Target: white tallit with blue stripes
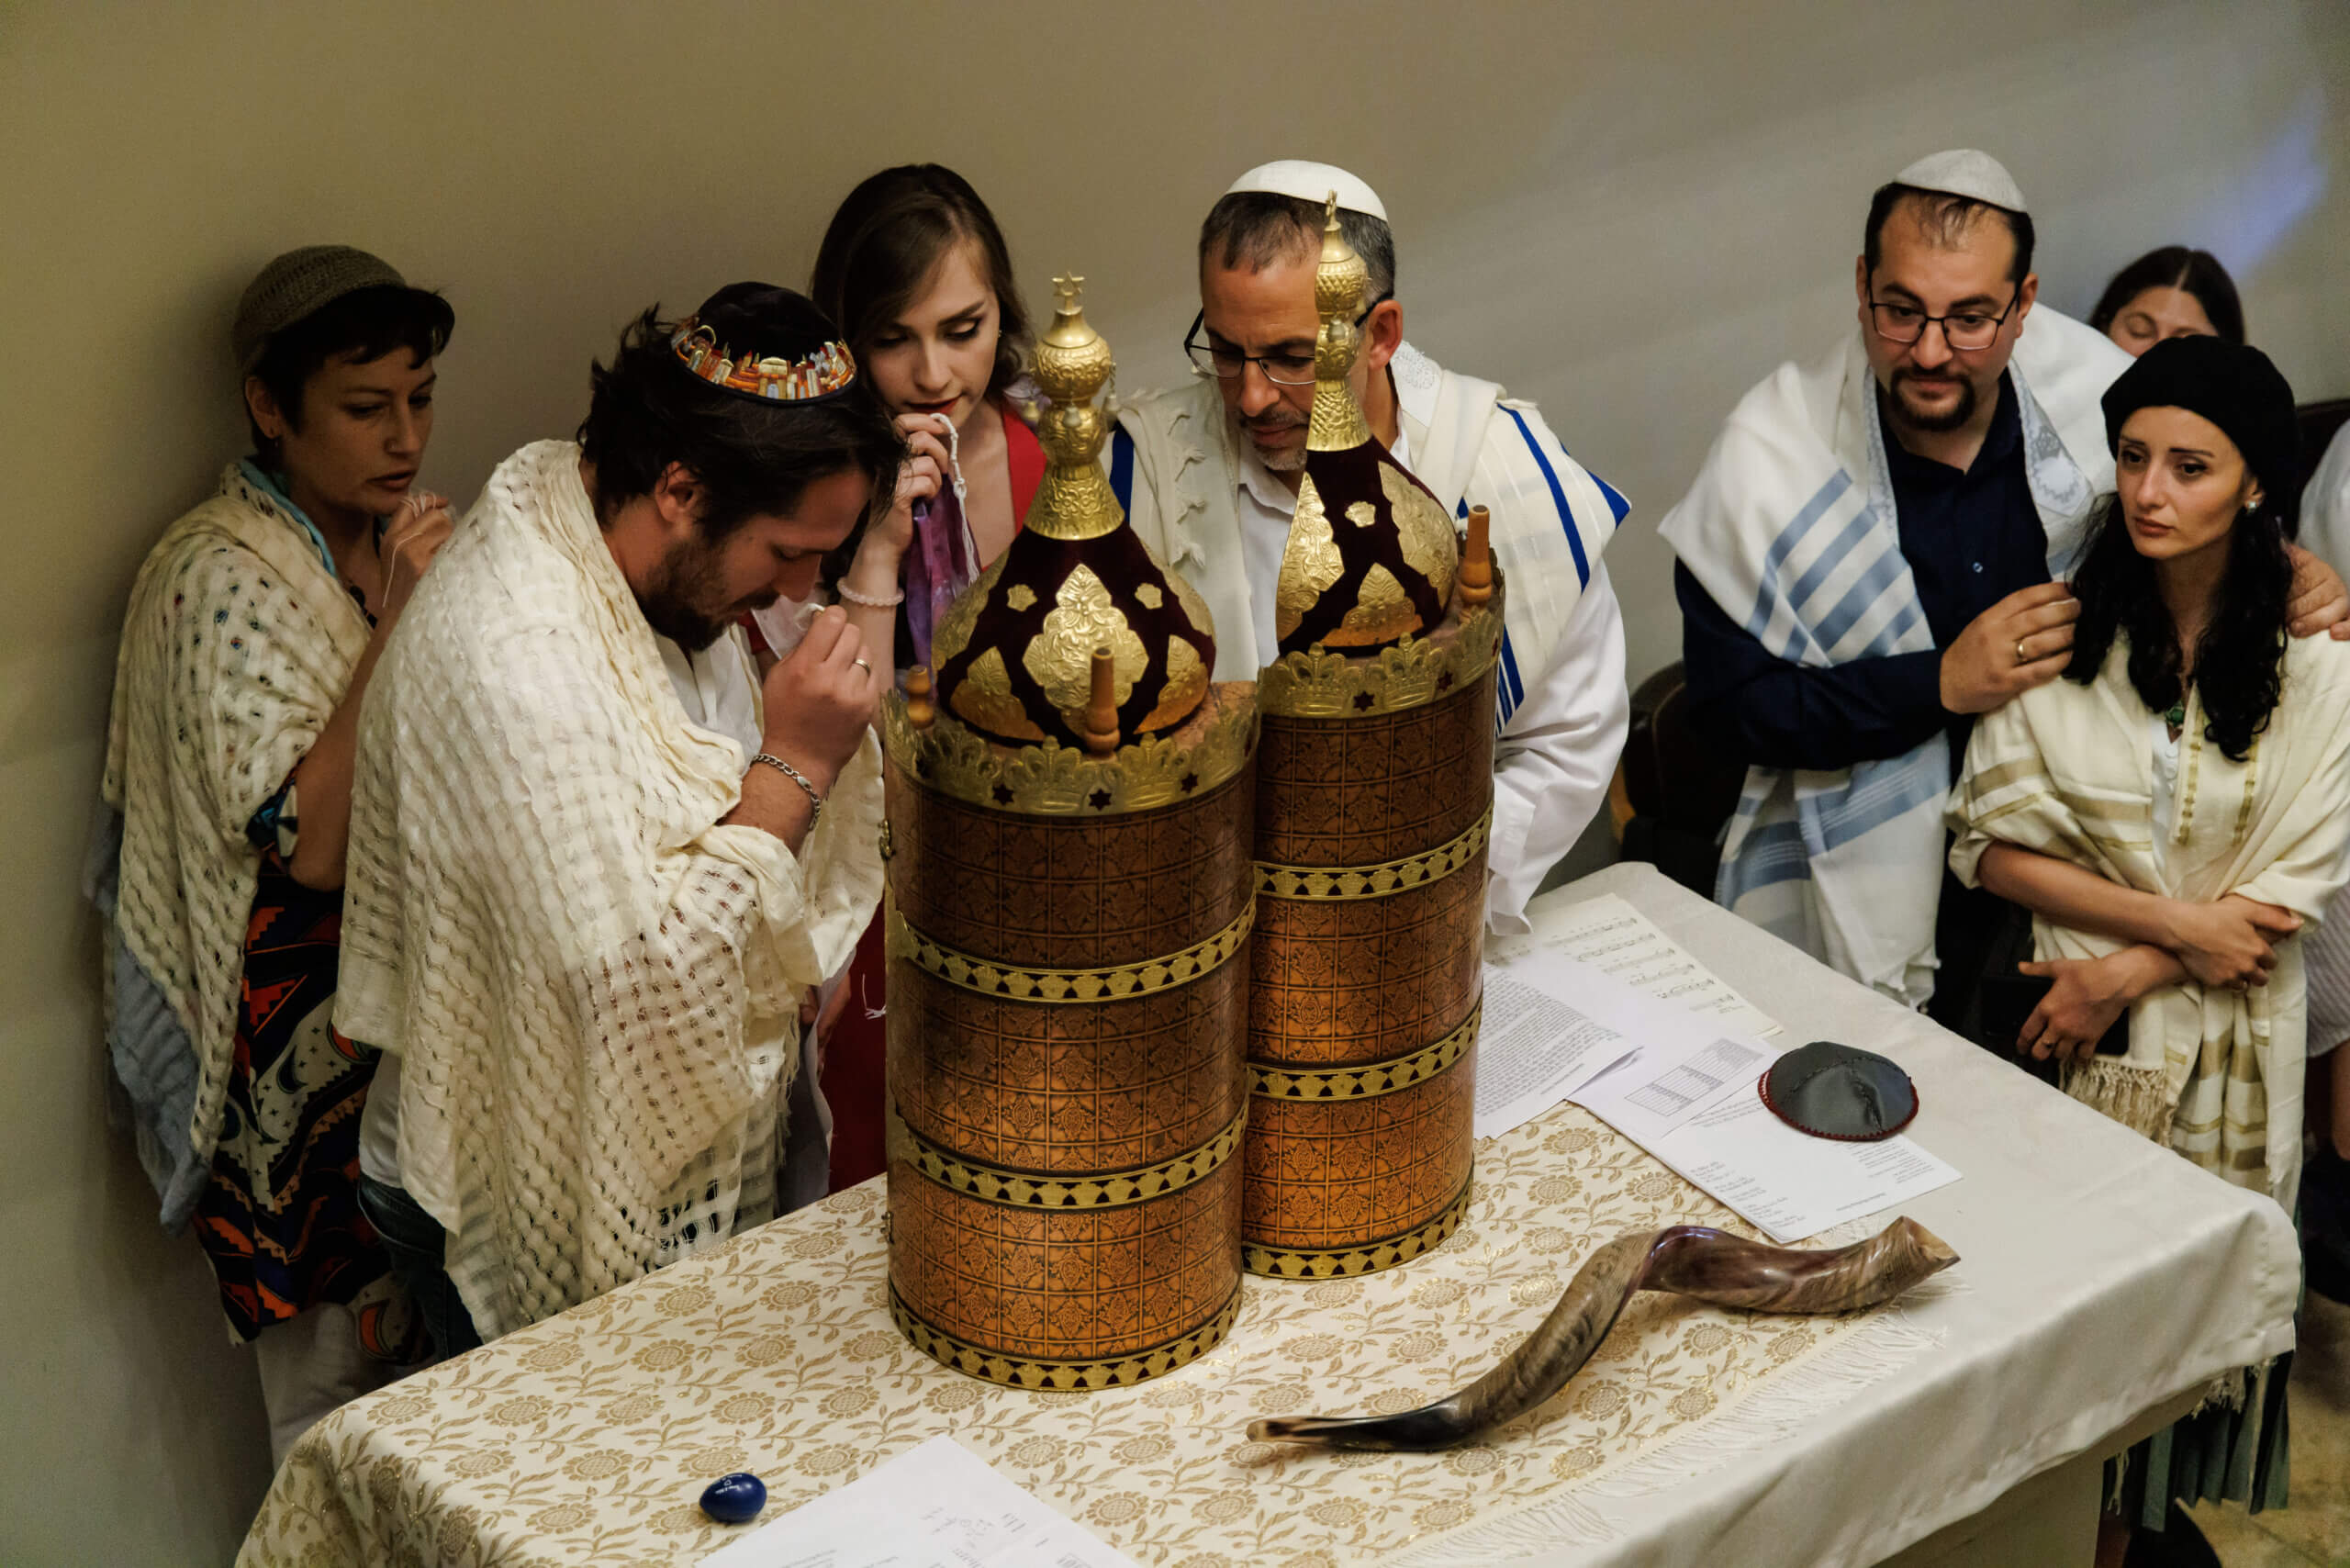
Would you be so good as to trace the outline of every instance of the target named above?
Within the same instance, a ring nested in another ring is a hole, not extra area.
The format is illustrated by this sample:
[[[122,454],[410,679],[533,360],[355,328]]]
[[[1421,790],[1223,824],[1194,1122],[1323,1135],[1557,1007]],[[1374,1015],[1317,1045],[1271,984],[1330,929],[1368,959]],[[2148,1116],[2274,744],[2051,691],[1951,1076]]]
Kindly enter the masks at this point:
[[[1740,400],[1686,498],[1664,519],[1660,531],[1711,599],[1777,658],[1817,667],[1934,647],[1932,635],[1900,545],[1874,377],[1856,330],[1837,352],[1807,368],[1786,363]],[[1914,1007],[1930,997],[1935,969],[1934,929],[1944,849],[1942,806],[1952,782],[1947,742],[1940,732],[1907,755],[1827,772],[1752,767],[1726,835],[1716,900],[1844,973]],[[2042,306],[2031,312],[2009,365],[2018,399],[2028,481],[2046,534],[2051,576],[2070,570],[2093,499],[2113,484],[2098,398],[2129,359],[2093,330]]]

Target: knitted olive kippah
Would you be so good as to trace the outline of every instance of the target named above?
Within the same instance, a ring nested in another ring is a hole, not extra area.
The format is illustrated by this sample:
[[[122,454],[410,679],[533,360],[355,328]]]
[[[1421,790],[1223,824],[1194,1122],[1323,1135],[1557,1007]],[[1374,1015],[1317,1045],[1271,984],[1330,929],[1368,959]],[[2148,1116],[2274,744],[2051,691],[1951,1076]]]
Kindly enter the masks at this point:
[[[272,337],[343,296],[367,287],[407,287],[404,277],[387,263],[364,251],[341,245],[314,245],[293,250],[275,258],[249,284],[241,299],[231,331],[231,349],[241,375],[250,374],[261,360]]]

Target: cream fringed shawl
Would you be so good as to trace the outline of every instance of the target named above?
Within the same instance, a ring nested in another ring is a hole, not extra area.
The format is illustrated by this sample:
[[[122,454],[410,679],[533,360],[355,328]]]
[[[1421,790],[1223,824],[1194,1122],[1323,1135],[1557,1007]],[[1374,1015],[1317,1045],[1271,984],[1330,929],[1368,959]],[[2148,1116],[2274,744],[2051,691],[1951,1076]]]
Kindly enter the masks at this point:
[[[485,1338],[543,1318],[731,1234],[746,1174],[771,1168],[774,1106],[790,1070],[799,992],[845,962],[880,897],[878,753],[868,736],[798,857],[764,830],[719,823],[736,804],[745,759],[737,743],[688,722],[641,610],[597,529],[570,442],[541,442],[507,459],[411,603],[370,685],[354,794],[337,1024],[350,1036],[401,1053],[398,1160],[407,1189],[448,1231],[447,1269]]]
[[[372,632],[304,524],[233,463],[212,497],[172,525],[144,561],[131,594],[121,637],[101,796],[123,818],[114,929],[121,950],[153,984],[193,1049],[193,1105],[186,1126],[148,1128],[171,1149],[163,1220],[175,1229],[196,1200],[193,1174],[208,1165],[219,1132],[233,1054],[233,1031],[261,857],[245,832],[251,817],[282,788],[340,705]],[[185,1068],[122,1061],[116,1063],[138,1100],[142,1080],[160,1076],[185,1086]],[[184,1087],[140,1114],[176,1116]]]
[[[2126,678],[2127,647],[2118,642],[2091,686],[2059,680],[2021,696],[1978,722],[1949,812],[1953,868],[1972,886],[1982,853],[1992,842],[2006,842],[2075,863],[2124,886],[2199,902],[2236,892],[2319,921],[2350,868],[2350,649],[2322,637],[2288,642],[2280,703],[2244,764],[2232,762],[2201,734],[2207,719],[2192,689],[2181,743],[2172,829],[2155,843],[2150,715]],[[2067,1070],[2066,1092],[2234,1183],[2268,1192],[2289,1209],[2298,1185],[2306,1014],[2300,941],[2281,942],[2268,984],[2242,992],[2187,983],[2152,993],[2132,1008],[2127,1055]],[[2035,952],[2042,958],[2100,958],[2126,944],[2034,918]]]

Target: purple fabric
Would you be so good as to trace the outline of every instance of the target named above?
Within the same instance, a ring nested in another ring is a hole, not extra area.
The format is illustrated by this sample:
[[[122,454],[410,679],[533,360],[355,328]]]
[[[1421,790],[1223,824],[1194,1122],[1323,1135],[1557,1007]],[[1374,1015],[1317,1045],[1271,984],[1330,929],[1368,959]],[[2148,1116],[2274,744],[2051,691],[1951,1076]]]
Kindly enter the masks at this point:
[[[906,562],[905,612],[915,661],[930,666],[933,631],[953,599],[978,577],[975,546],[961,508],[952,489],[944,487],[936,497],[913,504],[913,543]]]

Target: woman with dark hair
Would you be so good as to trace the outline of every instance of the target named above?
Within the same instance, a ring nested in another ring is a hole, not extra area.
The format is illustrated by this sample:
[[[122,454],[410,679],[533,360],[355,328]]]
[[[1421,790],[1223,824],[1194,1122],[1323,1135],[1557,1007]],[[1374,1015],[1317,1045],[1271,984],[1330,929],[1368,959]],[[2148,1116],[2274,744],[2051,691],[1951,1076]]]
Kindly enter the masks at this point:
[[[141,1157],[161,1193],[165,1226],[192,1226],[211,1263],[232,1334],[253,1342],[276,1455],[334,1406],[378,1385],[420,1350],[392,1305],[383,1246],[355,1201],[358,1127],[378,1054],[331,1028],[358,715],[379,655],[452,526],[444,501],[414,485],[433,424],[434,362],[453,329],[451,307],[365,252],[323,245],[280,255],[245,290],[231,338],[255,453],[227,466],[215,494],[168,529],[140,568],[122,633],[103,794],[120,817],[93,888],[108,915],[109,1056],[131,1103]]]
[[[1007,546],[1044,473],[1044,453],[1018,412],[1029,391],[1021,378],[1031,335],[1005,241],[990,211],[965,179],[939,164],[888,168],[860,182],[836,210],[818,251],[810,294],[836,321],[914,455],[899,477],[894,505],[869,528],[854,554],[829,564],[827,586],[874,646],[896,646],[900,666],[928,662],[930,633],[946,605]]]
[[[2300,932],[2320,921],[2350,874],[2350,653],[2330,639],[2285,635],[2291,571],[2285,549],[2298,495],[2297,430],[2290,387],[2259,351],[2201,335],[2155,344],[2103,397],[2118,477],[2072,586],[2082,605],[2066,678],[2017,698],[1978,722],[1950,810],[1956,873],[2032,912],[2036,959],[2023,969],[2052,982],[2017,1043],[2061,1065],[2065,1091],[2225,1180],[2266,1193],[2291,1213],[2300,1180],[2306,998]],[[2160,1454],[2132,1452],[2123,1481],[2134,1522],[2160,1529],[2171,1500],[2220,1495],[2282,1506],[2282,1372],[2246,1372],[2239,1409],[2215,1406],[2166,1433]]]
[[[931,634],[946,606],[1008,546],[1044,475],[1045,454],[1021,412],[1031,401],[1022,371],[1032,339],[1005,241],[994,217],[966,179],[939,164],[888,168],[863,180],[836,209],[818,251],[810,294],[837,322],[911,450],[889,511],[878,512],[854,550],[828,560],[821,599],[839,601],[871,647],[893,647],[899,666],[929,663]],[[823,1020],[823,1091],[833,1120],[830,1170],[836,1189],[880,1172],[884,1160],[882,1007],[886,969],[882,924],[876,919],[847,973],[835,982]],[[778,652],[789,646],[811,607],[786,604],[759,617],[760,631]]]
[[[2143,354],[2156,342],[2177,336],[2215,336],[2235,345],[2245,342],[2244,316],[2236,287],[2223,265],[2210,252],[2177,245],[2159,248],[2137,259],[2114,275],[2089,318],[2089,324],[2132,355]]]

